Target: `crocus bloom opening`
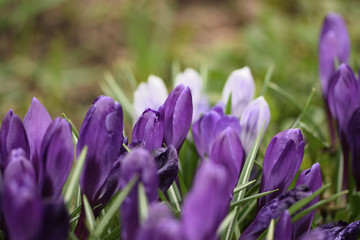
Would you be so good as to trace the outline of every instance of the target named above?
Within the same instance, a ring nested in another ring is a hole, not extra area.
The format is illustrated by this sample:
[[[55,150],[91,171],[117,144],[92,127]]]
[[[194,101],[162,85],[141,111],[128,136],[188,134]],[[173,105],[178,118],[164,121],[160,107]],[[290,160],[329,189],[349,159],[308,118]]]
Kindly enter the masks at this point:
[[[134,143],[140,140],[144,141],[144,148],[150,151],[154,149],[162,146],[164,128],[163,130],[163,116],[158,112],[151,109],[146,109],[139,118],[135,125],[133,129],[132,136],[132,142]]]
[[[285,192],[290,185],[300,167],[303,158],[305,143],[301,131],[298,129],[289,129],[281,132],[274,136],[274,137],[269,144],[265,154],[262,174],[262,178],[259,192],[264,192],[276,189],[280,190],[258,199],[258,207],[259,209],[277,196]]]
[[[239,69],[232,72],[227,80],[223,89],[221,102],[225,107],[231,94],[231,98],[232,114],[239,118],[240,118],[245,108],[250,102],[253,98],[255,91],[255,84],[249,67],[246,67]]]

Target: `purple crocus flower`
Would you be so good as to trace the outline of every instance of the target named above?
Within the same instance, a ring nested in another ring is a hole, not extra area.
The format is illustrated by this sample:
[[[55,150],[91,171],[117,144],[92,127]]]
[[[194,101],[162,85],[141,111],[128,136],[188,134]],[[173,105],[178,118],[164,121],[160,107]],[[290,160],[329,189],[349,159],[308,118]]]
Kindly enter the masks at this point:
[[[174,146],[170,146],[169,148],[159,148],[152,151],[152,155],[154,156],[156,164],[157,164],[157,173],[159,181],[159,187],[162,192],[165,193],[174,181],[176,179],[178,172],[178,167],[179,163],[178,156],[177,152]]]
[[[270,121],[270,112],[269,107],[265,99],[261,96],[250,102],[250,103],[245,109],[241,116],[240,123],[241,128],[240,137],[246,156],[250,152],[263,125],[264,125],[262,137],[266,131],[268,125]]]
[[[26,131],[29,142],[30,150],[30,160],[33,164],[36,172],[39,174],[40,156],[41,146],[45,133],[52,121],[51,117],[43,105],[35,98],[33,98],[32,102],[24,118],[24,127]]]
[[[171,92],[163,105],[159,109],[160,114],[164,114],[164,142],[167,146],[174,145],[177,150],[179,151],[186,137],[191,125],[193,109],[191,93],[189,87],[185,87],[184,85],[180,84]]]
[[[310,187],[311,191],[314,192],[321,188],[322,184],[322,177],[321,173],[320,164],[318,163],[314,163],[310,169],[307,169],[301,172],[298,178],[296,185],[300,185],[304,184]],[[315,215],[315,210],[293,223],[293,235],[296,240],[299,237],[304,233],[309,231],[311,227],[313,221],[314,213]],[[319,201],[320,197],[321,196],[318,196],[303,208],[307,208]]]
[[[249,104],[253,97],[255,92],[255,84],[249,67],[246,67],[239,69],[232,72],[227,80],[223,89],[221,103],[222,105],[226,106],[231,93],[231,103],[232,109],[231,113],[238,118],[240,118],[246,106]]]
[[[119,103],[115,102],[112,98],[104,96],[99,96],[94,102],[87,113],[80,130],[77,146],[77,154],[79,155],[84,147],[88,145],[88,151],[86,157],[82,174],[80,179],[80,183],[82,191],[87,197],[91,206],[95,206],[96,203],[100,196],[102,188],[106,182],[114,165],[120,153],[123,139],[123,114],[122,109]]]
[[[191,190],[184,201],[182,214],[181,227],[185,239],[209,240],[216,239],[216,231],[227,212],[228,206],[230,199],[228,196],[227,187],[228,181],[227,170],[221,165],[210,162],[203,162],[198,170]]]
[[[4,174],[4,179],[3,212],[7,231],[11,239],[66,239],[69,225],[69,217],[63,201],[59,199],[55,201],[48,199],[41,199],[38,194],[35,171],[31,163],[26,157],[25,152],[20,148],[11,151],[9,158],[9,163],[6,168]]]
[[[344,134],[346,133],[347,125],[352,115],[355,110],[359,105],[360,101],[360,94],[359,83],[354,74],[351,68],[347,64],[342,64],[335,73],[329,86],[328,91],[328,102],[331,113],[337,121],[338,125],[338,129],[340,136],[340,141],[345,141]]]
[[[74,157],[74,148],[72,140],[72,133],[70,124],[64,119],[60,118],[56,118],[49,126],[44,135],[41,147],[40,160],[41,158],[38,180],[38,185],[39,191],[42,197],[49,197],[56,198],[60,196],[62,188],[68,176],[72,166]]]
[[[222,131],[228,127],[233,128],[239,136],[241,127],[240,128],[239,120],[234,116],[226,116],[223,111],[220,107],[215,107],[207,113],[206,113],[197,121],[193,124],[192,129],[194,141],[197,150],[201,158],[204,159],[210,156],[211,149],[213,142],[216,138]]]
[[[275,239],[287,240],[291,240],[292,238],[292,226],[291,217],[288,211],[289,210],[285,210],[280,217],[278,222],[276,224],[275,231],[274,235]]]
[[[210,160],[212,162],[223,165],[226,169],[228,174],[228,180],[229,184],[227,185],[228,193],[232,198],[232,192],[238,181],[240,173],[244,163],[244,154],[238,133],[230,127],[228,127],[220,133],[218,137],[213,142],[211,151]]]
[[[267,203],[287,190],[299,169],[303,158],[305,142],[303,140],[302,132],[298,129],[289,129],[281,132],[274,136],[274,137],[269,144],[265,154],[262,174],[262,178],[259,192],[264,192],[276,189],[280,190],[258,199],[258,210]]]
[[[136,240],[159,240],[157,239],[166,240],[182,240],[182,233],[180,227],[180,222],[173,217],[166,205],[162,204],[154,203],[149,206],[149,213],[148,218],[144,224],[140,229],[137,234]]]
[[[302,199],[311,195],[312,193],[309,188],[305,185],[300,185],[302,186],[297,186],[293,189],[282,194],[269,202],[258,211],[257,215],[251,224],[247,228],[243,233],[240,238],[241,240],[250,239],[254,239],[258,238],[261,234],[269,225],[272,219],[275,219],[281,216],[283,212],[295,203]]]
[[[29,143],[25,129],[23,124],[20,118],[10,110],[7,114],[3,120],[1,127],[0,134],[0,140],[1,144],[0,148],[0,162],[3,171],[5,169],[8,163],[8,156],[12,149],[21,148],[25,151],[27,159],[30,155],[30,150]]]
[[[156,173],[157,169],[155,161],[153,157],[149,152],[144,149],[138,148],[129,153],[125,155],[121,162],[120,171],[120,177],[119,182],[120,188],[124,188],[132,178],[136,175],[140,178],[139,181],[141,181],[144,186],[148,202],[150,203],[157,199],[157,193],[158,181]],[[138,184],[136,184],[124,201],[121,207],[121,213],[120,211],[122,226],[122,235],[124,239],[128,240],[132,240],[136,238],[136,234],[140,224],[139,222],[138,203]]]
[[[352,161],[351,160],[352,167],[352,171],[355,179],[357,190],[359,190],[360,188],[360,170],[359,172],[360,166],[360,107],[358,107],[354,112],[349,122],[346,135],[349,145],[351,153]]]
[[[349,224],[345,222],[341,221],[331,223],[320,226],[307,234],[303,235],[300,240],[310,239],[311,240],[354,240],[358,239],[358,235],[360,228],[360,221],[356,221]]]
[[[151,109],[146,109],[139,118],[135,125],[133,129],[132,136],[132,142],[135,143],[138,141],[144,141],[144,145],[145,149],[149,150],[149,151],[162,146],[164,128],[163,130],[163,116],[158,112]]]
[[[322,27],[319,43],[319,70],[324,98],[327,99],[328,91],[328,86],[330,85],[331,79],[335,71],[335,61],[338,61],[339,65],[343,63],[347,63],[349,59],[350,49],[350,44],[349,35],[346,26],[345,22],[340,14],[330,13],[325,17]]]

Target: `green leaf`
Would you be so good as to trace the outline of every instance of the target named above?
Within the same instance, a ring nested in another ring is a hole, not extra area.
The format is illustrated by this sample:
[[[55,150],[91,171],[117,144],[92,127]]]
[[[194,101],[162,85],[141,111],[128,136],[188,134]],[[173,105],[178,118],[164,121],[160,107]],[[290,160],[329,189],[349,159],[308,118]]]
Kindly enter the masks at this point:
[[[170,201],[173,205],[175,208],[177,212],[181,212],[181,206],[180,208],[181,203],[180,205],[181,200],[176,192],[175,188],[177,188],[176,185],[175,181],[170,187],[167,192],[170,199]]]
[[[309,203],[316,197],[322,193],[328,188],[331,186],[331,183],[328,183],[321,188],[316,191],[311,195],[300,200],[291,206],[288,210],[290,215],[292,215],[294,214],[302,208]]]
[[[140,182],[138,185],[138,200],[139,218],[141,223],[144,223],[144,220],[145,222],[148,216],[148,204],[147,197],[145,191],[144,185]]]
[[[233,194],[237,193],[241,190],[256,182],[256,179],[255,179],[251,181],[243,184],[241,184],[238,186],[234,188],[233,193]]]
[[[269,82],[268,86],[270,89],[274,91],[287,100],[300,111],[302,111],[303,110],[301,105],[298,102],[293,96],[283,89],[279,87],[279,86],[272,82]]]
[[[108,235],[103,238],[103,240],[116,240],[121,239],[121,230],[120,226],[118,226],[112,230]]]
[[[270,66],[267,71],[265,77],[264,83],[262,88],[260,96],[264,96],[267,88],[270,82],[274,69],[274,65],[270,65]]]
[[[297,127],[302,118],[304,117],[309,108],[313,98],[315,92],[315,88],[312,88],[311,92],[307,100],[304,108],[299,115],[295,121],[290,128],[294,128]]]
[[[240,200],[233,202],[230,204],[230,207],[237,206],[249,201],[260,198],[261,197],[268,195],[279,190],[280,189],[276,189],[274,190],[273,190],[257,194],[252,195],[248,197],[240,199]]]
[[[96,225],[95,218],[93,214],[93,211],[88,201],[86,196],[84,194],[83,196],[83,201],[85,212],[87,226],[90,233],[90,236],[93,231]]]
[[[268,240],[273,240],[274,238],[274,229],[275,223],[274,219],[272,219],[269,226],[266,238]]]
[[[346,190],[335,194],[328,198],[320,201],[312,205],[299,213],[293,217],[292,218],[292,222],[294,222],[298,220],[312,211],[318,208],[335,200],[341,196],[346,194],[350,191]]]
[[[129,182],[121,192],[116,193],[112,200],[108,209],[97,224],[96,228],[93,233],[94,236],[101,236],[104,231],[109,227],[108,224],[114,215],[119,212],[119,209],[122,203],[130,192],[139,178],[136,174]]]
[[[225,113],[227,115],[232,113],[232,93],[230,93],[226,106]]]
[[[158,188],[158,194],[161,200],[167,205],[169,209],[172,209],[172,205],[171,204],[166,198],[162,191]]]
[[[74,165],[63,189],[64,202],[69,208],[70,203],[73,198],[77,188],[79,187],[79,183],[80,175],[81,175],[85,160],[87,152],[87,146],[85,146],[82,150],[78,159]]]
[[[68,116],[65,115],[65,113],[62,113],[63,116],[68,122],[71,126],[72,132],[75,136],[77,141],[78,137],[79,139],[79,133],[76,127],[70,119],[66,117]]]

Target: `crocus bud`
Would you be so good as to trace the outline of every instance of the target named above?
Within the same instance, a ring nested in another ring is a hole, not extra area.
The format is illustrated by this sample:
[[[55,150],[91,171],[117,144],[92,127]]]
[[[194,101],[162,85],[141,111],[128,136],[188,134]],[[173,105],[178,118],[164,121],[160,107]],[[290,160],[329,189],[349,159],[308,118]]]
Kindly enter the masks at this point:
[[[74,148],[72,140],[72,133],[70,124],[65,120],[67,119],[56,118],[49,126],[44,135],[41,147],[41,159],[39,171],[38,184],[39,191],[42,197],[49,197],[56,198],[60,196],[62,188],[68,176],[72,166],[74,157]]]
[[[124,188],[133,177],[137,175],[144,186],[147,199],[149,203],[150,203],[157,199],[157,192],[158,184],[156,172],[156,164],[154,159],[148,151],[139,148],[134,150],[126,155],[122,160],[120,168],[120,177],[119,182],[120,188]],[[122,233],[123,239],[131,240],[135,239],[137,231],[140,225],[139,219],[138,200],[138,184],[136,184],[126,198],[123,203],[121,207],[121,213],[120,211],[122,226]]]
[[[241,127],[237,118],[233,116],[226,116],[221,108],[216,107],[207,113],[206,113],[197,121],[193,124],[192,129],[194,141],[197,150],[201,158],[203,159],[210,156],[211,148],[213,142],[220,133],[228,127],[233,128],[239,135]]]
[[[134,114],[133,119],[135,123],[141,114],[148,108],[154,109],[158,109],[164,102],[167,98],[168,94],[166,87],[162,79],[153,75],[150,75],[146,83],[140,83],[138,87],[134,93]]]
[[[1,149],[0,154],[1,166],[3,170],[6,168],[8,161],[8,156],[12,149],[21,148],[25,151],[27,159],[30,155],[30,149],[28,140],[26,132],[23,124],[21,120],[18,116],[14,114],[11,109],[7,114],[3,120],[1,127],[0,134]]]
[[[303,158],[305,143],[301,131],[298,129],[289,129],[281,132],[274,136],[274,137],[270,142],[266,151],[264,159],[261,184],[259,192],[264,192],[276,189],[280,189],[279,190],[271,194],[265,196],[258,199],[258,207],[259,209],[267,203],[287,190],[299,169]]]
[[[30,161],[26,158],[25,153],[22,149],[17,149],[12,151],[9,157],[9,163],[4,173],[4,184],[3,207],[3,211],[5,222],[10,238],[11,239],[38,239],[38,235],[41,229],[43,210],[41,200],[37,194],[35,172]]]
[[[167,146],[174,145],[177,150],[179,151],[186,137],[191,125],[193,108],[192,101],[191,93],[189,87],[185,87],[184,85],[180,84],[170,93],[163,106],[162,105],[159,109],[160,114],[164,114],[164,142]]]
[[[285,210],[280,217],[279,220],[276,224],[274,236],[275,238],[273,239],[290,240],[292,239],[292,226],[291,217],[288,210]]]
[[[132,142],[134,143],[141,140],[144,141],[144,145],[145,149],[149,150],[149,151],[162,146],[163,136],[163,116],[160,115],[160,113],[151,109],[146,109],[139,118],[135,125],[133,129],[132,136]]]
[[[329,13],[325,18],[322,27],[319,43],[319,70],[322,86],[323,94],[326,100],[327,99],[328,87],[330,83],[332,76],[335,71],[335,63],[337,60],[339,64],[346,63],[349,61],[350,45],[349,35],[347,30],[346,25],[341,15],[333,13]]]
[[[262,233],[269,225],[272,219],[276,219],[282,215],[284,211],[297,202],[302,199],[311,195],[312,193],[308,187],[304,185],[300,185],[302,186],[298,186],[291,190],[286,192],[275,198],[269,202],[263,207],[258,211],[257,215],[251,224],[247,228],[243,233],[240,238],[240,240],[251,239],[257,239]]]
[[[355,110],[359,105],[360,101],[360,96],[359,83],[356,78],[351,68],[347,64],[342,64],[335,73],[329,86],[328,97],[328,103],[332,116],[337,120],[341,141],[345,140],[344,139],[344,135],[346,131],[348,123],[352,115]]]
[[[349,144],[350,149],[351,153],[351,157],[352,171],[354,176],[357,189],[358,190],[360,190],[360,137],[360,107],[358,107],[354,112],[350,120],[348,125],[346,137]]]
[[[262,137],[266,131],[268,125],[270,120],[270,112],[269,107],[265,99],[261,96],[252,101],[245,109],[241,116],[240,123],[241,128],[240,137],[246,156],[250,152],[255,142],[257,137],[261,130],[262,126],[264,126],[263,133]]]
[[[139,240],[159,240],[157,239],[166,240],[182,240],[182,233],[180,227],[180,222],[174,218],[168,209],[166,205],[162,204],[154,203],[149,206],[149,217],[141,228],[138,232],[136,239]]]
[[[188,68],[183,72],[178,74],[175,79],[175,86],[182,84],[189,87],[191,91],[192,96],[193,110],[193,115],[192,122],[196,121],[199,118],[200,114],[207,111],[209,107],[208,99],[202,94],[203,90],[203,81],[201,77],[198,72],[197,73],[194,69]]]
[[[174,181],[176,178],[178,174],[178,168],[179,162],[177,153],[176,149],[172,146],[171,145],[168,149],[164,148],[159,148],[152,151],[152,155],[154,156],[156,164],[157,164],[157,173],[159,181],[159,187],[162,192],[165,193]]]
[[[255,92],[255,84],[249,67],[246,67],[239,69],[232,72],[227,80],[223,89],[221,102],[226,106],[231,93],[231,98],[232,114],[239,118],[240,118],[246,106],[249,104],[253,97]]]
[[[320,164],[319,163],[315,163],[310,169],[305,170],[301,172],[298,178],[296,185],[298,186],[304,184],[308,186],[312,192],[314,192],[321,188],[322,184],[322,177],[321,173]],[[315,212],[315,210],[314,210],[295,222],[293,224],[293,233],[294,239],[296,239],[302,235],[302,234],[308,232],[310,230]],[[304,209],[309,207],[319,201],[320,196],[317,196],[308,204],[304,207]]]
[[[52,120],[49,114],[43,105],[35,98],[33,98],[32,102],[24,118],[24,127],[26,131],[29,142],[30,150],[30,160],[34,165],[35,170],[38,174],[38,170],[40,158],[41,144],[45,133],[50,124],[51,124]]]
[[[88,145],[88,149],[84,165],[84,168],[80,180],[80,184],[82,191],[87,197],[91,206],[94,206],[101,191],[102,187],[108,178],[114,163],[120,154],[123,138],[123,114],[122,109],[119,103],[114,102],[112,98],[104,96],[101,96],[96,99],[85,117],[80,130],[77,146],[77,154],[79,155],[84,147]]]
[[[235,130],[229,127],[221,132],[218,137],[213,142],[211,151],[210,160],[215,163],[223,165],[227,171],[228,180],[229,184],[227,186],[228,193],[232,198],[232,192],[238,181],[240,174],[242,168],[244,163],[244,155],[242,147],[238,134]]]
[[[182,229],[185,239],[209,240],[216,239],[216,231],[227,212],[227,210],[230,199],[227,192],[227,171],[223,166],[210,162],[203,162],[198,170],[191,190],[184,201],[183,207],[181,225],[182,223]]]

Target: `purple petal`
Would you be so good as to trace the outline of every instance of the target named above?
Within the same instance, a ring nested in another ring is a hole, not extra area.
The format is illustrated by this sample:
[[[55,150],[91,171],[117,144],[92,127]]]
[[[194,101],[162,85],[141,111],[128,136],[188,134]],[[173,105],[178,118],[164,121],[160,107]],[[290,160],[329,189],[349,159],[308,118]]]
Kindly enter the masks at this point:
[[[14,149],[18,148],[22,148],[25,152],[28,159],[30,152],[28,139],[26,134],[25,129],[21,120],[18,116],[14,114],[12,110],[10,110],[5,117],[2,123],[0,132],[1,152],[1,164],[3,169],[5,169],[7,165],[8,161],[8,154]]]
[[[164,113],[164,142],[167,146],[174,145],[178,151],[183,143],[191,126],[193,108],[192,101],[191,93],[189,87],[184,87],[184,85],[180,84],[172,91],[165,102],[163,106],[159,108],[160,114]]]
[[[44,136],[41,148],[41,158],[39,180],[39,187],[42,197],[49,197],[56,198],[60,196],[62,188],[68,176],[72,166],[74,157],[74,148],[72,138],[71,126],[65,119],[57,118],[51,123]]]
[[[3,213],[8,232],[11,239],[38,239],[38,235],[41,228],[43,210],[41,201],[37,194],[34,169],[32,167],[30,161],[25,158],[25,153],[21,150],[14,150],[11,154],[9,163],[4,173],[4,184],[3,207]]]
[[[289,129],[281,132],[274,136],[274,137],[270,142],[265,154],[262,174],[262,178],[259,192],[266,192],[275,189],[279,189],[278,191],[258,199],[258,208],[260,208],[273,199],[287,190],[299,169],[303,158],[305,142],[303,140],[302,132],[298,129]]]
[[[232,190],[236,185],[238,181],[240,173],[244,163],[244,155],[241,143],[237,132],[232,128],[228,127],[217,137],[213,144],[210,157],[210,161],[219,164],[223,165],[226,169],[229,183],[227,187],[228,194],[232,197]]]
[[[145,142],[145,149],[149,150],[149,151],[162,146],[163,136],[163,116],[160,116],[160,113],[151,109],[146,109],[139,118],[135,125],[133,129],[132,136],[132,143],[142,140]]]
[[[159,240],[157,239],[166,240],[182,240],[182,233],[180,227],[180,223],[175,219],[173,217],[167,207],[163,204],[154,203],[149,206],[149,216],[145,223],[138,232],[136,239],[139,240]]]
[[[344,240],[356,240],[360,229],[360,221],[356,221],[349,224],[345,223],[347,222],[338,221],[338,222],[331,223],[323,225],[319,227],[312,231],[319,231],[323,232],[327,234],[327,238],[325,239]]]
[[[257,215],[251,224],[247,228],[243,233],[240,238],[241,240],[258,238],[261,234],[269,225],[272,219],[275,219],[281,216],[285,210],[303,198],[310,196],[312,193],[308,187],[304,185],[300,185],[302,186],[298,186],[291,190],[286,192],[275,198],[269,202],[263,207],[258,211]]]
[[[315,163],[310,169],[305,170],[301,172],[298,178],[296,185],[300,185],[305,184],[310,187],[311,191],[314,192],[321,188],[322,184],[322,177],[321,173],[320,164],[319,163]],[[304,233],[308,232],[310,230],[315,212],[315,210],[293,223],[293,231],[294,237],[295,239],[299,237]],[[314,204],[318,202],[321,196],[317,196],[317,197],[304,207],[304,209],[309,207]]]
[[[360,102],[360,97],[359,84],[351,68],[345,64],[342,64],[339,68],[334,75],[331,83],[329,87],[328,96],[328,102],[331,112],[333,116],[337,121],[340,132],[345,132],[347,129],[347,125],[353,113],[358,106]]]
[[[248,67],[244,67],[244,68],[233,71],[227,80],[223,89],[221,102],[226,106],[231,93],[231,98],[232,114],[239,118],[240,118],[246,106],[249,104],[253,97],[255,92],[255,84],[250,70]]]
[[[160,148],[153,151],[152,153],[155,158],[155,160],[157,164],[157,173],[159,181],[159,187],[162,192],[165,193],[174,181],[176,178],[178,174],[178,157],[176,149],[172,146],[171,145],[168,149],[164,148]]]
[[[347,63],[349,59],[350,49],[350,43],[349,36],[345,22],[340,14],[330,13],[324,20],[320,36],[319,45],[319,66],[320,76],[322,83],[324,97],[327,98],[327,92],[329,84],[330,84],[331,78],[335,71],[335,67],[334,64],[336,60],[340,63],[338,64]]]
[[[352,170],[355,180],[357,189],[359,190],[360,188],[360,135],[360,107],[354,111],[354,112],[349,122],[347,130],[347,140],[349,144],[350,147],[352,160],[351,161],[352,166]]]
[[[104,184],[110,173],[114,162],[116,161],[119,155],[123,140],[123,115],[121,106],[110,97],[100,96],[94,102],[90,108],[82,124],[77,145],[77,154],[79,155],[84,146],[88,146],[88,150],[84,165],[84,169],[80,181],[82,191],[88,198],[91,205],[96,202],[95,196],[99,195],[99,191]]]
[[[156,172],[156,164],[153,157],[151,156],[149,152],[143,149],[135,149],[124,157],[121,162],[120,171],[120,178],[119,182],[120,188],[124,188],[128,183],[136,174],[140,177],[139,181],[143,183],[148,202],[150,203],[157,199],[157,192],[158,184]],[[138,212],[138,185],[136,184],[130,193],[129,193],[121,207],[121,213],[120,211],[122,226],[122,235],[124,239],[130,240],[135,239],[137,230],[140,226]]]
[[[216,238],[216,231],[227,212],[228,206],[230,199],[226,189],[227,187],[227,170],[220,165],[209,162],[203,162],[197,173],[191,190],[184,201],[182,215],[182,229],[185,239],[210,240]]]
[[[52,120],[49,114],[43,105],[35,98],[33,98],[32,102],[24,118],[24,127],[26,131],[29,140],[30,150],[30,159],[32,162],[39,161],[41,148],[41,143],[43,139],[45,133],[49,125],[51,124]]]
[[[278,222],[276,223],[275,232],[274,237],[275,235],[275,239],[287,240],[291,240],[292,238],[292,226],[291,217],[288,211],[289,210],[285,210],[280,217]]]
[[[269,107],[265,99],[261,96],[252,101],[245,109],[241,117],[240,123],[241,127],[240,138],[244,148],[246,155],[248,155],[252,148],[264,124],[262,137],[265,133],[268,125],[270,121],[270,112]]]

